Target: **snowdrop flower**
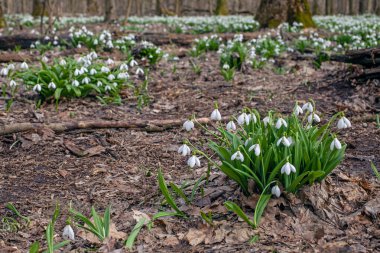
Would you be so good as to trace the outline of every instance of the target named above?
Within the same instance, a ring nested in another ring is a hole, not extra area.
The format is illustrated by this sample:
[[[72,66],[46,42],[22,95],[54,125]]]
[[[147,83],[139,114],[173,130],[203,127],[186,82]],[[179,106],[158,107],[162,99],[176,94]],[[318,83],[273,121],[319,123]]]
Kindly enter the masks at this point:
[[[294,109],[294,114],[297,116],[301,114],[303,114],[303,109],[297,104]]]
[[[120,65],[119,70],[122,71],[128,71],[128,69],[129,69],[127,64],[124,63]]]
[[[189,120],[188,120],[184,122],[183,127],[185,129],[187,130],[185,131],[189,131],[193,129],[194,128],[194,124],[193,121]]]
[[[252,139],[253,138],[249,138],[245,141],[244,145],[247,146]]]
[[[137,60],[136,62],[133,58],[130,63],[130,66],[133,67],[138,65]]]
[[[42,58],[42,61],[46,63],[47,62],[50,60],[45,56]]]
[[[105,63],[108,65],[113,65],[114,63],[115,62],[111,59],[109,57]]]
[[[23,69],[28,69],[29,68],[27,63],[26,62],[22,62],[24,63],[21,63],[20,68]]]
[[[107,77],[109,81],[111,81],[115,79],[115,76],[113,74],[109,74],[111,75],[107,75],[109,76]]]
[[[236,126],[234,122],[232,121],[228,122],[228,123],[226,127],[228,131],[235,131],[236,130]]]
[[[143,75],[144,73],[144,72],[141,68],[137,68],[136,73],[136,75],[141,75],[139,74]]]
[[[41,85],[40,84],[36,84],[33,88],[33,91],[38,92],[42,91],[41,90]]]
[[[304,111],[305,110],[310,111],[308,112],[313,112],[313,106],[311,102],[308,102],[304,104],[301,109]]]
[[[345,117],[341,117],[343,118],[340,118],[337,125],[338,129],[343,129],[351,127],[351,122]]]
[[[268,116],[266,116],[263,120],[264,126],[266,127],[270,121],[270,117]]]
[[[3,76],[7,76],[9,72],[9,69],[5,67],[2,69],[1,68],[0,74]]]
[[[17,86],[17,83],[13,80],[11,80],[9,84],[10,87],[13,88]]]
[[[308,122],[311,124],[314,120],[314,122],[318,123],[320,122],[320,118],[317,114],[313,113],[308,116]]]
[[[243,125],[244,123],[248,125],[250,120],[250,118],[246,113],[242,113],[238,118],[237,121],[239,125]]]
[[[86,77],[82,80],[82,84],[89,84],[91,80],[89,79],[91,78]]]
[[[182,155],[182,156],[186,156],[191,154],[191,149],[185,144],[183,144],[183,146],[182,144],[178,150],[178,153]]]
[[[235,152],[231,157],[231,160],[236,160],[234,159],[239,160],[241,160],[239,161],[244,162],[244,158],[243,154],[239,151]]]
[[[111,84],[115,87],[117,87],[118,84],[115,82],[114,82]]]
[[[230,69],[230,67],[226,62],[223,66],[223,69],[226,70]]]
[[[98,73],[97,72],[96,69],[92,68],[90,71],[90,75],[94,75]]]
[[[218,109],[214,109],[212,113],[211,114],[211,120],[220,121],[222,119],[221,116],[221,115]]]
[[[62,238],[65,240],[75,240],[75,235],[73,230],[72,228],[69,224],[65,226],[63,230]]]
[[[278,185],[276,185],[272,187],[271,191],[272,195],[275,195],[276,197],[280,197],[281,193],[280,188],[279,189]]]
[[[81,67],[80,72],[80,74],[83,74],[88,72],[88,69],[85,67]]]
[[[192,156],[188,159],[187,163],[190,168],[194,168],[192,167],[196,166],[200,167],[200,161],[198,157],[194,155]]]
[[[75,69],[74,74],[74,76],[77,76],[81,74],[81,71],[79,69]]]
[[[118,79],[128,79],[129,78],[129,74],[128,73],[120,72],[117,76]]]
[[[7,66],[8,70],[14,70],[15,68],[14,64],[10,64]]]
[[[111,70],[107,67],[103,66],[101,68],[101,72],[105,73],[109,73],[110,71]]]
[[[72,82],[72,86],[77,87],[80,85],[78,81],[76,80],[75,80]]]
[[[284,136],[280,138],[277,142],[277,146],[278,146],[282,143],[284,146],[288,147],[292,144],[291,143],[288,138],[287,138]]]
[[[286,128],[288,126],[286,121],[282,118],[279,118],[276,123],[275,127],[278,129],[279,129],[283,126]]]
[[[49,89],[56,89],[56,86],[54,82],[50,82],[48,86]]]
[[[63,59],[61,59],[59,63],[61,66],[65,66],[66,65],[66,61]]]
[[[251,120],[255,123],[257,122],[257,120],[256,115],[252,113],[253,114],[249,114],[248,117],[248,123],[247,123],[248,125]]]
[[[256,156],[259,156],[261,152],[260,146],[259,144],[255,144],[251,146],[248,151],[251,152],[253,149],[254,151]]]
[[[105,86],[105,91],[107,91],[111,90],[111,87],[108,85]]]
[[[97,87],[101,87],[103,85],[101,81],[97,81]]]
[[[296,170],[294,166],[288,162],[282,166],[281,170],[281,174],[285,174],[284,173],[287,175],[290,175],[291,171],[292,172],[296,173]]]
[[[340,142],[337,138],[334,138],[330,145],[330,150],[333,151],[334,149],[338,149],[338,150],[342,148],[342,146]]]

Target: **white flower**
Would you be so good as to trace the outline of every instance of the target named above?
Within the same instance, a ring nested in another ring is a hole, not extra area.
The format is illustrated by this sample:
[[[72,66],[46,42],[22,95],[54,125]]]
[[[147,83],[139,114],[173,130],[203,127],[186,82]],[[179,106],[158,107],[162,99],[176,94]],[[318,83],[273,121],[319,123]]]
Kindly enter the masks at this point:
[[[214,109],[212,113],[211,114],[211,120],[220,121],[221,119],[221,115],[218,109]]]
[[[45,56],[42,58],[42,61],[46,63],[47,62],[50,60]]]
[[[109,57],[105,63],[108,65],[113,65],[114,63],[115,62],[111,59]]]
[[[124,74],[124,72],[120,72],[117,76],[118,79],[128,79],[129,78],[129,74],[125,72]]]
[[[56,89],[56,86],[54,82],[50,82],[48,86],[49,89]]]
[[[136,65],[137,66],[138,65],[137,60],[136,62],[133,58],[130,62],[130,66],[133,67]]]
[[[243,125],[244,123],[248,125],[250,120],[250,118],[246,113],[242,113],[238,118],[237,121],[239,125]]]
[[[194,128],[194,124],[193,121],[189,120],[188,120],[184,122],[183,127],[185,129],[187,130],[185,131],[189,131],[193,129]]]
[[[111,81],[115,79],[115,76],[113,74],[109,74],[111,75],[107,75],[109,76],[107,77],[109,81]]]
[[[61,59],[59,63],[61,66],[65,66],[66,65],[66,61],[63,59]]]
[[[28,69],[29,68],[27,63],[26,62],[22,62],[24,63],[21,63],[20,68],[23,69]]]
[[[297,116],[304,113],[303,112],[303,111],[301,107],[297,104],[294,109],[294,114]]]
[[[337,138],[334,138],[330,145],[330,150],[333,151],[334,149],[338,149],[338,150],[342,148],[342,146],[340,142]]]
[[[14,70],[15,68],[14,64],[10,64],[7,66],[8,70]]]
[[[239,161],[244,162],[244,158],[243,154],[239,151],[235,152],[231,157],[231,160],[236,160],[234,159],[239,160],[241,160]]]
[[[287,175],[290,175],[291,172],[294,172],[295,173],[296,171],[295,167],[291,164],[288,162],[282,166],[281,170],[281,174],[285,174],[284,173]]]
[[[284,146],[289,147],[291,145],[291,141],[289,139],[284,136],[280,138],[277,142],[277,146],[278,146],[282,143]]]
[[[82,84],[89,84],[91,80],[89,79],[91,78],[86,77],[82,80]]]
[[[81,71],[79,69],[75,69],[74,74],[74,76],[77,76],[81,74]]]
[[[33,91],[38,92],[42,91],[41,90],[41,85],[40,84],[36,84],[33,88]]]
[[[75,80],[72,82],[72,86],[78,87],[80,84],[77,80]]]
[[[256,115],[252,113],[253,114],[249,114],[248,117],[248,123],[247,123],[248,125],[251,120],[255,123],[257,122],[257,120]]]
[[[270,117],[268,116],[266,116],[263,120],[264,126],[266,127],[270,121]]]
[[[97,87],[101,87],[102,86],[102,82],[101,81],[97,81]]]
[[[7,76],[9,72],[9,69],[5,67],[0,71],[0,74],[3,76]]]
[[[272,195],[275,195],[276,197],[280,197],[281,193],[280,188],[279,189],[278,185],[276,185],[272,187],[271,191]]]
[[[92,68],[90,71],[90,75],[94,75],[98,73],[97,72],[96,69]]]
[[[261,152],[260,146],[259,144],[255,144],[251,146],[248,151],[251,152],[253,149],[254,151],[256,156],[259,156]]]
[[[230,67],[226,62],[223,66],[223,69],[226,70],[230,69]]]
[[[13,80],[11,80],[9,84],[10,87],[12,88],[17,86],[17,83]]]
[[[110,72],[110,69],[108,67],[102,66],[101,68],[101,72],[106,73]]]
[[[118,84],[115,82],[114,82],[111,84],[115,87],[117,87]]]
[[[144,73],[144,72],[141,68],[137,68],[136,73],[135,71],[136,75],[141,75],[139,74],[143,75]]]
[[[226,127],[228,131],[235,131],[236,130],[236,126],[234,122],[232,121],[228,122],[228,123]]]
[[[120,65],[119,70],[122,71],[128,71],[128,69],[129,69],[127,64],[124,63]]]
[[[287,123],[283,118],[279,118],[276,123],[275,127],[278,129],[280,129],[283,125],[286,129],[287,126]]]
[[[308,122],[311,124],[313,121],[318,123],[320,122],[320,118],[317,114],[313,113],[309,115],[308,118]]]
[[[308,102],[304,104],[301,109],[304,110],[306,110],[310,112],[313,112],[313,106],[311,102]]]
[[[75,235],[73,230],[71,226],[70,225],[66,225],[63,230],[62,238],[65,240],[75,240]]]
[[[178,150],[179,151],[177,152],[183,156],[190,155],[191,153],[191,149],[185,144],[183,144],[183,146],[182,144]]]
[[[249,138],[246,140],[244,145],[247,146],[252,139],[253,138]]]
[[[343,129],[351,127],[351,123],[346,117],[342,117],[341,120],[340,118],[337,125],[338,129]]]
[[[194,168],[192,167],[196,166],[200,167],[200,161],[198,157],[194,155],[192,156],[188,159],[187,163],[190,168]]]
[[[107,91],[111,90],[111,87],[108,85],[105,86],[105,91]]]

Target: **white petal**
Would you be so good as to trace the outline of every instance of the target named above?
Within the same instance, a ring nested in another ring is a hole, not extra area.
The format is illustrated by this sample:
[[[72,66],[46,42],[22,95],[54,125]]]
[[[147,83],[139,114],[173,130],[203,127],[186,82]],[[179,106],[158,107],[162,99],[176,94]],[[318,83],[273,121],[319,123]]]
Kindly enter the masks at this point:
[[[330,150],[333,151],[335,147],[335,141],[333,140],[330,145]]]

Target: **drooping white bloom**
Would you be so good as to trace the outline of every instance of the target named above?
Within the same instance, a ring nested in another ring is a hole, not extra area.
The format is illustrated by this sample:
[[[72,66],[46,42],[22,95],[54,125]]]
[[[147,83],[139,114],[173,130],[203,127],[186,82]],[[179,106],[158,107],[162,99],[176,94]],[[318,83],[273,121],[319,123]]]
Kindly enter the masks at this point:
[[[133,67],[138,65],[137,60],[136,62],[133,58],[130,62],[130,66]]]
[[[97,74],[97,70],[93,68],[91,69],[90,70],[90,75],[93,75]]]
[[[313,106],[311,102],[309,102],[305,103],[302,107],[302,110],[306,110],[310,112],[310,113],[313,112]]]
[[[252,113],[248,115],[248,122],[253,121],[255,124],[257,121],[257,119],[255,114]]]
[[[303,114],[303,109],[297,104],[294,109],[294,114],[297,116],[301,114]]]
[[[236,126],[234,122],[233,121],[229,121],[231,122],[228,122],[226,127],[228,131],[235,131],[236,130]]]
[[[284,173],[287,175],[290,175],[291,172],[294,172],[295,174],[296,170],[295,167],[291,164],[288,162],[284,164],[281,169],[281,174],[285,174]]]
[[[128,79],[129,78],[129,74],[125,72],[120,72],[117,76],[118,79]]]
[[[24,62],[20,64],[20,68],[23,69],[28,69],[29,68],[27,63],[25,62]]]
[[[45,56],[42,58],[42,61],[46,63],[47,62],[50,60]]]
[[[277,186],[279,185],[276,185],[272,187],[271,191],[272,195],[275,195],[276,197],[280,197],[281,193],[281,191],[279,187]]]
[[[36,84],[33,88],[33,91],[38,92],[42,91],[41,90],[41,85],[40,84]]]
[[[279,129],[283,126],[286,128],[288,126],[286,121],[282,118],[279,118],[276,123],[275,127],[278,129]]]
[[[108,65],[113,65],[114,63],[114,61],[112,59],[108,58],[105,63]]]
[[[83,74],[88,72],[88,69],[85,67],[81,67],[80,70],[80,74]]]
[[[185,131],[189,131],[193,129],[194,128],[194,124],[193,121],[189,120],[188,120],[184,122],[183,127],[185,129],[187,130]]]
[[[14,70],[15,68],[14,64],[10,64],[7,66],[8,70]]]
[[[241,160],[239,161],[244,162],[244,158],[243,154],[239,151],[235,152],[231,157],[231,160],[236,160],[234,159],[239,160]]]
[[[200,161],[198,157],[194,155],[192,156],[188,159],[187,163],[190,168],[194,168],[192,167],[196,166],[200,167]]]
[[[330,145],[330,150],[333,151],[334,149],[338,149],[338,150],[342,148],[342,146],[340,142],[337,138],[334,138]]]
[[[314,120],[314,122],[318,123],[320,122],[320,118],[317,114],[313,113],[308,116],[308,122],[311,124]]]
[[[61,59],[59,63],[61,66],[65,66],[66,65],[66,61],[63,59]]]
[[[54,82],[50,82],[48,86],[49,89],[56,89],[56,86]]]
[[[101,68],[101,72],[105,73],[109,73],[110,71],[111,70],[107,67],[103,66]]]
[[[268,116],[266,116],[263,120],[264,126],[266,127],[270,121],[270,117]]]
[[[230,67],[226,62],[223,66],[223,69],[226,70],[230,69]]]
[[[114,82],[111,84],[115,87],[119,86],[118,85],[116,82]]]
[[[128,71],[128,69],[129,69],[127,64],[124,63],[120,65],[119,70],[122,71]]]
[[[89,79],[91,78],[86,77],[84,79],[83,77],[82,84],[89,84],[91,80]]]
[[[9,84],[10,87],[13,88],[17,86],[17,83],[13,80],[11,80]]]
[[[238,124],[241,125],[246,124],[248,125],[250,120],[249,116],[245,113],[242,113],[237,119]]]
[[[74,74],[74,76],[77,76],[81,74],[81,71],[79,69],[75,69]]]
[[[220,113],[218,109],[214,109],[212,113],[211,114],[211,120],[220,121],[222,118]]]
[[[3,76],[7,76],[9,72],[9,69],[5,67],[1,69],[0,74]]]
[[[81,84],[76,80],[75,80],[72,82],[72,86],[77,87]]]
[[[113,74],[109,74],[111,75],[107,75],[109,76],[107,77],[109,81],[111,81],[115,79],[115,76]]]
[[[183,146],[182,144],[178,150],[178,153],[182,155],[182,156],[186,156],[191,154],[191,149],[185,144],[183,144]]]
[[[351,127],[351,122],[345,117],[341,117],[343,118],[340,118],[337,125],[338,129],[343,129]]]
[[[65,240],[75,240],[75,235],[73,230],[71,226],[70,225],[66,225],[63,230],[62,238]]]
[[[99,81],[101,80],[97,81],[97,87],[101,87],[103,85],[101,81]]]
[[[111,90],[111,87],[108,85],[105,86],[105,91],[107,91]]]
[[[277,146],[278,146],[282,143],[284,146],[289,147],[291,144],[290,140],[284,136],[280,138],[277,142]]]
[[[253,149],[254,151],[256,156],[259,156],[261,152],[261,149],[259,144],[255,144],[251,146],[248,151],[251,152]]]
[[[253,138],[249,138],[246,140],[244,145],[247,146],[252,139]]]
[[[136,72],[134,73],[137,75],[143,75],[144,73],[143,69],[141,68],[137,68]]]

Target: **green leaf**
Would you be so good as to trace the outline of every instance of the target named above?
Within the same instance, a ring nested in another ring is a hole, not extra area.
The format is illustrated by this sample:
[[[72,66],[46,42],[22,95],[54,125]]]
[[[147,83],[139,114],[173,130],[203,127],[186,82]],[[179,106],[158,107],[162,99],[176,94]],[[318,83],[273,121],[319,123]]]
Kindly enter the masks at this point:
[[[131,250],[133,248],[134,242],[141,229],[144,225],[146,220],[145,218],[141,218],[137,224],[136,224],[131,233],[127,239],[124,243],[127,248]]]
[[[161,169],[159,169],[158,176],[159,187],[167,202],[176,212],[182,215],[184,215],[182,211],[180,211],[174,200],[171,195],[168,189],[162,173]]]
[[[54,96],[55,100],[59,100],[61,96],[61,91],[62,93],[63,88],[56,88],[55,93],[54,91]]]
[[[233,202],[229,201],[225,201],[227,202],[224,202],[224,206],[228,209],[227,210],[234,212],[236,214],[248,224],[254,228],[255,228],[255,226],[254,224],[242,210],[238,205]]]
[[[104,223],[105,237],[109,237],[110,233],[110,222],[111,224],[110,217],[110,207],[107,207],[104,214],[104,218],[103,221]]]
[[[170,183],[169,182],[170,186],[174,192],[186,202],[187,205],[188,203],[189,205],[190,201],[184,193],[178,186],[171,182]]]
[[[372,161],[370,161],[371,165],[371,167],[375,175],[378,179],[379,181],[380,179],[380,174],[376,167]]]
[[[29,253],[38,253],[39,251],[40,246],[38,241],[36,241],[30,246],[29,251]]]

